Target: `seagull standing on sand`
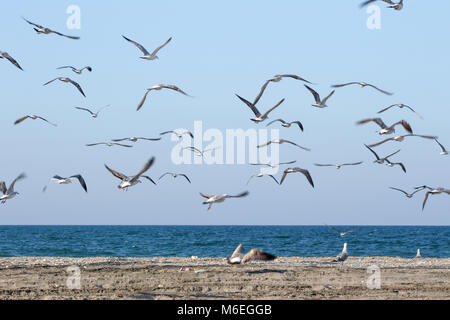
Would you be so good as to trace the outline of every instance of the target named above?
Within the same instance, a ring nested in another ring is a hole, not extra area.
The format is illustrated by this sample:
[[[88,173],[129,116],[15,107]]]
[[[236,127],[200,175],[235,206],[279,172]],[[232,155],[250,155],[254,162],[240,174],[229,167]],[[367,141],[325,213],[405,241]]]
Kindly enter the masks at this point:
[[[226,199],[231,198],[238,198],[245,197],[250,193],[247,191],[244,192],[234,196],[232,195],[225,194],[219,195],[208,195],[201,193],[199,194],[203,197],[208,199],[201,204],[208,204],[208,209],[206,210],[210,210],[213,203],[221,203],[225,201]]]
[[[164,43],[158,47],[151,53],[150,53],[140,44],[122,35],[124,39],[135,45],[135,46],[145,55],[139,58],[147,60],[151,60],[160,59],[158,58],[160,57],[156,56],[157,52],[171,41],[172,37],[171,37]]]
[[[65,77],[58,77],[43,84],[44,86],[51,83],[56,80],[62,81],[63,82],[70,83],[76,87],[81,94],[85,97],[86,97],[80,85],[76,82],[69,78]]]
[[[314,97],[316,103],[311,105],[318,108],[324,108],[328,107],[326,104],[327,100],[334,94],[335,90],[334,90],[326,97],[325,97],[322,101],[319,94],[314,90],[306,85],[304,86],[311,92]]]
[[[267,119],[268,118],[268,114],[274,110],[276,108],[283,103],[285,99],[284,98],[278,102],[278,103],[263,114],[261,114],[254,104],[236,94],[237,97],[243,102],[252,110],[256,117],[257,118],[251,118],[250,120],[256,123],[259,123]]]
[[[276,122],[281,122],[281,124],[282,126],[287,128],[291,127],[292,124],[297,124],[301,131],[305,130],[303,128],[303,127],[302,123],[299,121],[287,122],[282,119],[277,119],[268,123],[266,126],[268,126]]]
[[[7,52],[1,51],[0,52],[0,59],[6,59],[16,66],[18,68],[23,71],[23,70],[17,61],[10,56]]]
[[[266,144],[258,145],[257,148],[261,148],[269,145],[273,143],[276,144],[288,143],[296,146],[306,151],[311,151],[311,149],[303,147],[295,143],[288,140],[282,139],[275,139],[277,140],[272,140],[265,143]]]
[[[449,153],[445,148],[437,139],[438,138],[434,139],[436,142],[440,147],[442,151],[439,153],[442,155],[448,155]]]
[[[314,184],[311,176],[308,170],[296,167],[294,168],[287,168],[283,173],[282,178],[280,182],[280,186],[282,184],[286,177],[288,173],[296,173],[298,172],[303,174],[314,189]]]
[[[187,175],[178,173],[167,172],[165,173],[164,174],[160,176],[158,180],[162,180],[160,179],[167,175],[170,175],[174,178],[176,178],[180,176],[185,178],[190,184],[191,182]]]
[[[146,100],[147,96],[150,92],[150,91],[155,90],[170,89],[178,92],[186,96],[192,97],[186,93],[182,90],[176,86],[168,84],[159,84],[147,89],[145,94],[139,103],[137,107],[137,111],[142,107]]]
[[[269,261],[273,260],[277,257],[273,255],[265,252],[261,250],[253,248],[248,253],[244,255],[244,249],[240,243],[237,248],[235,250],[230,258],[227,258],[227,263],[230,264],[244,264],[251,261]]]
[[[55,180],[53,181],[57,181],[58,184],[69,184],[73,182],[70,180],[74,178],[78,180],[82,188],[87,192],[87,186],[83,177],[79,174],[65,178],[58,175],[54,175],[50,180],[50,181]],[[43,189],[42,191],[45,192],[47,188],[47,184]]]
[[[326,226],[332,230],[337,232],[341,237],[344,237],[346,234],[355,232],[356,231],[360,229],[360,228],[353,229],[343,232],[342,232],[336,228],[328,225],[326,223],[325,226]]]
[[[347,243],[344,243],[343,249],[341,253],[337,255],[337,257],[332,261],[335,262],[341,262],[343,263],[348,257],[347,247]]]
[[[155,158],[153,156],[145,165],[137,175],[133,176],[126,176],[123,174],[112,169],[110,169],[105,163],[105,168],[114,176],[122,181],[117,187],[118,188],[123,190],[124,191],[128,191],[128,188],[142,182],[139,179],[141,176],[147,179],[151,182],[156,185],[156,183],[148,176],[143,175],[152,165],[154,162]]]
[[[93,69],[89,66],[86,66],[80,69],[77,69],[72,66],[61,66],[63,67],[59,67],[56,69],[61,69],[68,68],[72,69],[73,72],[77,74],[81,74],[84,69],[87,69],[90,73],[92,70]]]
[[[101,108],[95,113],[90,110],[86,108],[80,107],[74,107],[77,109],[81,110],[86,111],[91,114],[92,118],[97,118],[99,113],[100,113],[100,111],[107,107],[111,106],[109,104]]]
[[[56,127],[57,125],[53,123],[50,122],[44,118],[36,115],[27,115],[23,117],[18,119],[14,122],[14,125],[16,125],[22,122],[27,119],[31,119],[34,120],[39,119],[44,121],[50,124],[51,125]]]
[[[350,82],[348,83],[332,85],[331,87],[334,88],[338,88],[346,86],[351,85],[357,84],[358,85],[362,88],[367,87],[365,86],[371,87],[387,95],[392,95],[394,94],[383,90],[382,90],[375,86],[374,85],[363,82]]]
[[[417,252],[415,258],[423,258],[421,256],[420,249],[419,247],[417,250]]]
[[[334,168],[339,169],[343,166],[354,166],[362,164],[364,162],[360,161],[362,162],[351,163],[337,164],[322,164],[314,163],[315,166],[326,167],[336,167]]]
[[[4,181],[0,181],[0,193],[1,191],[0,200],[3,205],[7,200],[8,200],[13,198],[20,193],[14,191],[14,186],[16,182],[26,177],[25,173],[21,173],[17,178],[13,180],[9,188],[6,188],[6,185]]]
[[[286,77],[302,81],[312,84],[312,83],[305,79],[297,75],[289,74],[278,74],[280,75],[276,75],[272,78],[266,81],[261,88],[259,93],[257,97],[255,99],[253,103],[255,106],[260,99],[263,94],[263,93],[270,82],[279,82],[284,78]]]
[[[38,34],[47,34],[54,33],[58,35],[72,39],[80,39],[80,37],[70,36],[54,31],[50,29],[34,23],[24,18],[23,18],[25,21],[31,25],[35,26],[35,28],[33,28],[37,33]]]
[[[410,110],[416,114],[419,118],[423,119],[423,117],[415,111],[409,106],[404,104],[393,104],[377,112],[379,114],[384,112],[388,110],[393,107],[397,107],[401,109],[402,108],[406,108]]]
[[[403,120],[401,120],[395,123],[388,127],[382,120],[381,118],[367,118],[369,119],[364,119],[357,122],[356,124],[359,125],[365,124],[371,122],[372,122],[376,123],[379,127],[380,125],[381,129],[378,133],[379,133],[379,135],[396,133],[395,132],[395,126],[400,125],[402,125],[404,129],[408,132],[412,134],[413,133],[412,129],[410,125],[407,121]]]

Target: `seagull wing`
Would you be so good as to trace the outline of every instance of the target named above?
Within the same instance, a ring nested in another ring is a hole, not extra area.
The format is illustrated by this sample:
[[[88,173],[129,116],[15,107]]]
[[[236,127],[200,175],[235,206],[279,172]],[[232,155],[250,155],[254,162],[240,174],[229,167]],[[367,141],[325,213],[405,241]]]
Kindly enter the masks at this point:
[[[18,68],[23,71],[23,70],[17,61],[11,57],[8,53],[5,52],[1,55],[8,60]]]
[[[245,99],[236,94],[237,97],[243,102],[252,110],[256,117],[260,117],[261,115],[261,114],[257,108],[256,108],[254,104],[251,103]]]
[[[297,172],[302,172],[300,173],[304,174],[308,181],[314,189],[314,184],[311,176],[308,170],[303,169],[299,168],[297,168]]]
[[[146,100],[147,96],[151,90],[152,89],[147,89],[147,90],[145,94],[139,103],[136,110],[137,111],[142,107]]]
[[[60,77],[56,78],[47,82],[43,84],[44,86],[51,83],[52,82],[56,80],[57,80],[61,79],[59,78]]]
[[[301,131],[305,131],[304,130],[302,123],[299,121],[294,121],[289,124],[297,124],[298,126],[301,130]]]
[[[116,145],[124,147],[128,147],[129,148],[133,146],[130,145],[118,143],[113,143],[111,144]]]
[[[286,177],[289,172],[290,174],[290,171],[287,171],[290,169],[286,169],[283,173],[280,183],[280,185],[282,184]]]
[[[51,125],[56,127],[57,125],[40,116],[36,116],[37,118],[42,120],[50,124]]]
[[[230,198],[238,198],[247,196],[249,193],[250,192],[247,191],[243,192],[237,195],[228,195],[225,197]]]
[[[269,253],[267,253],[261,250],[255,249],[251,249],[242,259],[241,263],[245,263],[253,260],[257,260],[268,261],[273,260],[277,257]]]
[[[339,84],[333,85],[330,87],[334,88],[338,88],[346,86],[356,84],[360,84],[357,82],[347,82],[349,83]]]
[[[425,196],[422,207],[422,210],[424,210],[424,208],[429,196],[431,193],[432,192],[428,191]]]
[[[279,165],[292,164],[296,162],[296,160],[294,160],[292,161],[279,163]]]
[[[25,173],[21,173],[18,177],[13,180],[7,191],[7,193],[11,193],[14,192],[14,186],[16,182],[26,177]]]
[[[74,36],[72,36],[66,35],[56,31],[50,30],[51,32],[64,37],[77,40],[81,38],[80,37]]]
[[[440,147],[441,148],[443,152],[447,152],[447,151],[443,145],[436,139],[434,139]]]
[[[80,85],[76,82],[70,79],[68,79],[71,84],[75,86],[84,97],[86,97]]]
[[[184,95],[189,96],[191,95],[189,95],[179,88],[176,86],[174,85],[164,84],[159,85],[163,88],[165,88],[173,90],[183,94]]]
[[[256,105],[257,103],[260,99],[267,86],[271,81],[272,80],[267,80],[263,85],[261,88],[259,93],[255,99],[253,103],[253,105]]]
[[[265,144],[259,145],[256,147],[259,148],[264,147],[269,145],[273,142],[271,141],[266,142]]]
[[[28,114],[27,116],[25,116],[16,120],[14,123],[16,125],[20,123],[29,118]]]
[[[114,170],[110,168],[105,164],[106,165],[104,165],[107,170],[112,174],[119,179],[123,181],[124,180],[128,179],[128,177],[121,173]]]
[[[325,104],[328,99],[335,93],[335,90],[333,90],[328,96],[323,99],[322,103]]]
[[[388,187],[391,189],[404,193],[405,195],[409,195],[408,194],[406,191],[396,188],[392,187]],[[418,190],[414,191],[416,192],[423,190],[422,189]]]
[[[326,167],[331,167],[329,166],[333,167],[336,165],[330,164],[322,164],[314,163],[315,166]]]
[[[381,92],[387,95],[393,95],[393,93],[388,92],[381,89],[373,85],[369,84],[366,85],[369,86],[379,91],[380,92]]]
[[[392,153],[385,157],[385,159],[387,159],[396,154],[401,151],[399,150],[401,149],[397,150],[396,152]]]
[[[171,36],[168,40],[154,50],[151,54],[151,56],[157,55],[156,54],[157,52],[171,41],[172,37]]]
[[[147,179],[155,185],[157,184],[153,181],[154,180],[149,177],[150,176],[145,175],[140,176]]]
[[[280,122],[284,124],[286,123],[284,120],[280,119],[275,119],[277,120],[270,121],[266,126],[266,127],[276,122]]]
[[[154,162],[155,159],[156,158],[152,157],[139,172],[136,176],[135,176],[129,181],[132,183],[139,179],[140,176],[144,173],[151,167]]]
[[[83,177],[79,174],[75,175],[74,175],[68,178],[74,178],[78,179],[79,182],[82,187],[85,191],[86,193],[87,191],[87,186],[85,181]]]
[[[40,29],[44,29],[44,27],[40,25],[34,23],[22,17],[25,21],[31,25],[35,26]]]
[[[386,142],[393,140],[396,140],[393,138],[388,138],[386,139],[385,139],[379,142],[369,145],[369,147],[373,147],[378,146]]]
[[[179,174],[177,175],[182,176],[190,183],[191,183],[191,182],[187,175],[183,174]]]
[[[1,193],[5,195],[7,192],[7,190],[6,185],[4,181],[1,181],[0,184],[0,191],[3,192]]]
[[[400,124],[401,125],[402,125],[404,129],[410,133],[413,133],[412,129],[410,125],[407,121],[403,120],[402,120],[400,121],[399,121],[393,124],[391,127],[392,128]]]
[[[283,74],[281,75],[275,75],[275,77],[287,77],[302,81],[306,82],[310,84],[314,84],[309,81],[297,75],[291,74]]]
[[[370,122],[374,122],[378,125],[383,129],[387,128],[387,127],[384,122],[383,122],[381,118],[367,118],[369,119],[364,119],[357,122],[356,124],[359,125],[365,124]]]
[[[382,113],[395,106],[397,105],[395,104],[393,105],[391,105],[377,112],[378,114],[381,113]]]
[[[273,175],[269,175],[267,176],[271,177],[279,186],[280,184],[277,180]]]
[[[122,35],[123,38],[128,41],[135,45],[139,50],[143,52],[144,55],[150,55],[150,53],[140,44]]]
[[[316,103],[319,104],[321,103],[320,97],[318,93],[313,89],[306,85],[304,85],[312,94],[314,97]]]
[[[212,197],[211,195],[207,195],[202,193],[199,193],[201,196],[208,199]]]
[[[94,115],[94,113],[90,110],[86,108],[79,107],[75,107],[76,109],[83,110],[88,112],[92,115]]]
[[[376,152],[373,150],[368,146],[364,144],[366,148],[368,148],[375,156],[377,160],[381,160],[380,159]]]
[[[346,163],[340,165],[342,166],[350,166],[359,165],[363,163],[363,161],[359,161],[361,162],[350,163]]]
[[[306,148],[295,143],[288,140],[281,139],[280,142],[281,143],[285,143],[283,142],[288,143],[294,145],[306,151],[311,151],[311,149]]]
[[[326,226],[332,230],[337,232],[339,235],[341,233],[340,230],[337,229],[337,228],[330,226],[326,224],[324,225]]]
[[[270,112],[271,112],[276,108],[283,103],[285,99],[284,98],[277,103],[277,104],[267,111],[262,115],[262,118],[266,118]]]
[[[73,70],[77,69],[72,66],[62,66],[57,68],[55,69],[57,69],[71,68]]]

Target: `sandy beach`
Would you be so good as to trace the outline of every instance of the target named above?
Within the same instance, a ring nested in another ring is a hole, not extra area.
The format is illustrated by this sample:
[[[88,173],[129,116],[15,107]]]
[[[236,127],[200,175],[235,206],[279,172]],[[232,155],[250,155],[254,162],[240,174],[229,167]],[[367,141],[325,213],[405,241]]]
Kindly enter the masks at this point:
[[[280,257],[272,262],[232,266],[226,264],[225,258],[177,258],[173,257],[131,258],[98,257],[79,258],[13,257],[15,258],[0,258],[0,299],[450,299],[450,258],[433,258],[411,259],[391,257],[351,257],[342,265],[330,262],[333,258]]]

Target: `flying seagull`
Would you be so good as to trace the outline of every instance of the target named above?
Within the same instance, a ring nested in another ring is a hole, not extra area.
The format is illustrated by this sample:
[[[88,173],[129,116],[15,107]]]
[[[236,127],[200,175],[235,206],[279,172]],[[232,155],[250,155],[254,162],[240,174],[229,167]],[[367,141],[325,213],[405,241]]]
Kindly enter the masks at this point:
[[[137,137],[128,137],[126,138],[116,139],[112,139],[112,141],[117,142],[125,141],[136,142],[139,140],[156,141],[162,140],[161,139],[161,137],[157,138],[153,138]]]
[[[80,39],[80,37],[70,36],[54,31],[50,29],[34,23],[24,18],[23,18],[25,21],[31,25],[35,26],[37,28],[33,28],[37,33],[38,34],[47,34],[54,33],[58,35],[72,39]]]
[[[380,0],[387,3],[390,5],[386,8],[391,8],[396,10],[398,11],[402,10],[403,6],[403,0],[401,0],[397,3],[394,2],[390,0]],[[360,4],[360,8],[362,8],[373,2],[378,1],[376,0],[367,0]]]
[[[61,66],[63,67],[59,67],[56,69],[61,69],[68,68],[72,69],[72,71],[78,74],[81,74],[84,69],[87,69],[90,73],[92,70],[93,69],[89,66],[86,66],[80,69],[76,69],[75,67],[71,66]]]
[[[360,229],[361,228],[357,228],[349,230],[348,231],[342,232],[336,228],[328,225],[326,223],[325,226],[326,226],[332,230],[337,232],[341,237],[344,237],[346,234],[355,232],[356,231]]]
[[[248,253],[244,255],[244,249],[240,243],[237,248],[235,250],[230,258],[227,258],[227,263],[230,264],[244,264],[251,261],[257,261],[255,260],[264,261],[269,261],[273,260],[277,257],[275,256],[255,248],[251,249]]]
[[[334,168],[339,169],[343,166],[354,166],[359,165],[363,163],[361,160],[360,162],[352,163],[334,164],[322,164],[314,163],[314,165],[322,167],[336,167]]]
[[[45,83],[44,86],[51,83],[52,82],[56,80],[59,80],[63,82],[70,83],[76,87],[81,94],[85,97],[86,97],[80,85],[76,82],[69,78],[63,77],[59,77]]]
[[[105,168],[112,174],[117,178],[121,180],[121,182],[117,187],[120,189],[124,189],[122,190],[127,191],[129,187],[136,185],[137,183],[141,183],[142,182],[138,179],[142,176],[142,177],[147,179],[151,182],[156,185],[156,184],[149,176],[143,175],[152,165],[154,162],[155,158],[153,156],[145,165],[137,175],[133,176],[126,176],[123,174],[112,169],[110,169],[105,163]]]
[[[159,84],[147,89],[145,94],[139,103],[137,107],[137,111],[142,107],[146,100],[147,96],[148,95],[150,91],[155,90],[170,89],[178,92],[184,95],[191,97],[191,96],[186,93],[176,86],[168,84]]]
[[[3,205],[7,200],[8,200],[13,198],[20,193],[14,191],[14,186],[16,182],[26,177],[25,173],[21,173],[17,178],[13,180],[9,187],[10,188],[6,188],[6,185],[4,181],[0,181],[0,193],[1,191],[0,200]]]
[[[247,183],[247,185],[248,185],[251,179],[255,177],[259,177],[268,176],[272,178],[278,185],[280,184],[274,176],[269,174],[259,173],[257,174],[255,174],[251,176],[250,177]]]
[[[392,162],[387,159],[386,158],[387,166],[392,167],[396,165],[399,165],[406,174],[406,169],[403,163],[397,162]]]
[[[278,103],[263,114],[261,114],[254,104],[236,94],[237,97],[243,102],[252,110],[256,117],[257,118],[251,118],[250,120],[256,123],[262,122],[268,118],[268,114],[284,102],[285,99],[284,98],[278,102]]]
[[[171,130],[170,131],[166,131],[159,134],[162,135],[163,135],[171,133],[177,136],[179,140],[182,136],[187,134],[188,135],[193,139],[194,138],[193,134],[189,131],[186,131],[179,133],[175,131]]]
[[[296,160],[293,160],[293,161],[277,163],[278,164],[262,163],[250,163],[250,165],[253,165],[266,166],[271,168],[275,168],[281,166],[279,165],[292,164],[296,162]]]
[[[112,142],[100,142],[96,143],[86,144],[86,146],[104,145],[105,145],[109,147],[111,147],[115,145],[125,147],[133,147],[130,145],[124,144]]]
[[[327,100],[334,94],[335,90],[334,90],[326,97],[322,100],[321,100],[320,96],[316,91],[309,87],[310,86],[305,85],[306,88],[311,92],[314,97],[316,103],[311,105],[318,108],[323,108],[328,107],[326,104]]]
[[[87,192],[87,186],[83,177],[79,174],[65,178],[58,175],[54,175],[50,180],[50,181],[55,180],[53,181],[57,181],[58,184],[69,184],[73,181],[70,180],[74,178],[77,179],[78,179],[79,182],[83,189]],[[47,184],[43,189],[42,191],[45,192],[47,188]]]
[[[397,107],[401,109],[404,108],[406,108],[410,110],[416,114],[419,118],[423,119],[424,118],[409,106],[404,104],[393,104],[377,112],[379,114],[384,112],[388,110],[393,107]]]
[[[180,176],[185,178],[190,184],[191,182],[187,175],[178,173],[167,172],[165,173],[164,174],[160,176],[158,180],[162,180],[160,179],[167,175],[170,175],[174,178],[176,178]]]
[[[284,170],[280,184],[281,185],[285,179],[288,173],[295,173],[299,172],[303,174],[314,189],[314,184],[311,176],[308,170],[296,167],[294,168],[288,168],[285,170]]]
[[[369,147],[373,147],[378,146],[386,142],[391,141],[395,141],[399,142],[403,141],[405,137],[419,137],[427,139],[434,139],[434,140],[438,137],[432,136],[421,135],[411,134],[408,134],[404,135],[388,138],[376,143],[369,145]]]
[[[448,155],[449,153],[441,143],[436,139],[434,139],[439,146],[440,146],[441,150],[442,150],[440,154],[443,155]]]
[[[185,147],[181,149],[183,150],[187,149],[192,151],[193,152],[198,156],[199,156],[203,157],[206,152],[212,151],[220,148],[219,147],[213,148],[204,149],[203,151],[202,151],[197,148],[190,146],[189,147]]]
[[[105,108],[110,106],[109,104],[101,108],[95,113],[90,110],[86,108],[80,107],[74,107],[77,109],[81,110],[86,111],[91,114],[92,118],[97,118],[99,113]]]
[[[372,150],[369,146],[365,145],[375,156],[376,158],[376,160],[374,160],[374,163],[382,164],[385,162],[386,162],[388,166],[400,165],[403,171],[406,173],[406,169],[402,163],[393,163],[388,160],[390,157],[398,153],[400,150],[395,151],[397,152],[392,153],[387,156],[383,158],[380,158],[373,149]]]
[[[413,133],[412,129],[410,125],[407,121],[403,120],[401,120],[395,123],[388,127],[382,120],[381,118],[367,118],[369,119],[364,119],[357,122],[356,124],[359,125],[365,124],[371,122],[373,122],[380,126],[381,128],[379,132],[378,131],[379,135],[396,133],[395,132],[395,126],[400,125],[402,125],[405,130],[410,133]]]
[[[365,86],[371,87],[387,95],[392,95],[394,94],[383,90],[382,90],[375,86],[371,84],[363,82],[350,82],[348,83],[332,85],[331,87],[334,88],[338,88],[350,85],[354,85],[354,84],[358,85],[362,88],[367,87]]]
[[[390,189],[398,191],[403,193],[408,198],[412,198],[414,194],[426,188],[424,187],[415,189],[417,190],[412,193],[409,193],[401,189],[393,187],[389,187]]]
[[[429,195],[433,195],[445,193],[449,195],[450,195],[450,189],[446,189],[441,187],[435,188],[431,188],[427,186],[423,186],[428,189],[429,189],[425,196],[422,207],[422,210],[424,210],[425,205],[428,199]],[[419,186],[418,188],[420,188]]]
[[[333,261],[334,262],[341,262],[343,263],[348,257],[347,247],[347,243],[344,243],[344,246],[342,252],[339,254],[337,256]]]
[[[203,197],[208,199],[201,204],[208,204],[208,209],[206,210],[210,210],[213,203],[221,203],[225,201],[226,199],[231,198],[238,198],[245,197],[249,194],[248,190],[237,195],[230,195],[226,194],[218,195],[208,195],[201,193],[199,194]]]
[[[0,52],[0,59],[6,59],[16,66],[18,68],[23,71],[23,70],[17,61],[10,56],[7,52],[1,51]]]
[[[258,145],[257,148],[259,148],[264,147],[269,145],[273,143],[276,144],[288,143],[296,146],[306,151],[311,151],[311,149],[306,148],[299,145],[295,143],[288,140],[282,139],[275,139],[277,140],[272,140],[265,143],[266,144]]]
[[[280,75],[276,75],[270,79],[265,82],[261,88],[259,93],[257,97],[255,99],[253,103],[255,106],[260,99],[263,94],[263,93],[270,82],[279,82],[284,78],[286,77],[302,81],[312,84],[312,83],[305,79],[297,75],[289,74],[278,74]]]
[[[171,41],[172,37],[171,37],[164,43],[158,47],[151,53],[150,53],[140,44],[122,35],[124,39],[130,42],[136,46],[136,47],[145,55],[139,58],[147,60],[153,60],[158,59],[160,58],[156,55],[158,51],[166,45]]]
[[[56,127],[57,125],[53,123],[50,122],[44,118],[36,115],[27,115],[18,119],[14,122],[14,125],[16,125],[22,122],[27,119],[31,119],[33,120],[40,119]]]
[[[281,122],[281,124],[282,126],[287,128],[291,127],[292,124],[297,124],[301,131],[305,130],[304,129],[302,123],[299,121],[287,122],[282,119],[277,119],[268,123],[266,126],[268,126],[276,122]]]

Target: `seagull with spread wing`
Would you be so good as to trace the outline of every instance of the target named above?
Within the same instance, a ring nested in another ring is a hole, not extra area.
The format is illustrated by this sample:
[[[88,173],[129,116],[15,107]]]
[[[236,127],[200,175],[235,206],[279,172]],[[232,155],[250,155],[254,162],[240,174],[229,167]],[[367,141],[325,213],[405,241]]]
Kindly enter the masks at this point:
[[[288,128],[292,126],[290,125],[297,124],[301,131],[305,131],[304,130],[302,123],[299,121],[287,122],[282,119],[277,119],[268,123],[266,126],[268,126],[276,122],[280,122],[281,124],[281,126]]]
[[[73,72],[77,74],[81,74],[84,69],[88,70],[90,73],[92,70],[93,69],[89,66],[86,66],[80,69],[78,69],[72,66],[64,66],[56,68],[59,69],[70,68]]]
[[[58,175],[54,175],[50,180],[51,181],[55,181],[59,184],[68,184],[72,183],[71,179],[77,179],[79,182],[81,186],[85,191],[86,192],[88,192],[86,183],[83,177],[79,174],[75,175],[73,175],[69,177],[62,177]],[[47,188],[47,184],[43,189],[42,191],[45,192]]]
[[[276,256],[275,256],[271,254],[255,248],[251,249],[248,253],[244,255],[245,250],[244,249],[241,243],[238,246],[233,253],[231,257],[227,258],[227,263],[230,264],[244,264],[251,261],[270,261],[276,259]]]
[[[147,60],[153,60],[158,59],[160,58],[156,55],[159,50],[161,49],[171,41],[172,37],[171,37],[164,43],[158,47],[151,53],[150,53],[140,44],[122,35],[124,39],[133,44],[145,55],[139,58]]]
[[[0,52],[0,59],[4,59],[3,58],[8,60],[9,61],[18,68],[23,71],[23,70],[17,61],[10,56],[7,52],[1,51]]]
[[[370,146],[365,145],[374,155],[376,158],[376,160],[374,160],[374,163],[383,164],[386,162],[387,165],[391,167],[395,165],[397,165],[401,166],[402,170],[406,173],[406,169],[404,165],[401,163],[394,163],[388,160],[391,157],[401,151],[399,150],[395,151],[397,152],[392,153],[385,157],[381,158],[378,155],[374,150],[369,147]]]
[[[205,150],[202,151],[197,148],[190,146],[189,147],[185,147],[181,149],[184,150],[186,149],[189,150],[193,152],[198,156],[204,157],[205,153],[211,151],[218,149],[219,149],[219,147],[203,149]]]
[[[14,198],[16,195],[20,194],[14,190],[15,183],[20,180],[21,180],[26,177],[25,173],[21,173],[17,178],[13,180],[8,189],[4,181],[0,181],[0,192],[1,192],[0,196],[0,200],[3,205],[7,200]]]
[[[276,164],[266,163],[248,163],[251,165],[265,166],[269,167],[273,169],[279,167],[281,165],[292,164],[296,162],[296,160],[293,160],[293,161],[277,163]]]
[[[39,119],[44,121],[50,124],[51,125],[56,127],[57,125],[49,121],[42,117],[35,115],[27,115],[18,119],[14,122],[14,125],[16,125],[22,122],[27,119],[31,119],[34,120]]]
[[[390,126],[388,126],[383,122],[381,118],[367,118],[369,119],[364,119],[357,122],[356,124],[359,125],[365,124],[371,122],[373,122],[377,124],[377,125],[382,128],[378,131],[379,135],[396,133],[395,132],[395,126],[400,125],[408,132],[412,134],[413,133],[412,129],[410,125],[407,121],[403,120],[401,120],[395,123]]]
[[[343,237],[347,234],[352,233],[360,229],[361,228],[357,228],[353,229],[343,232],[332,226],[330,226],[326,224],[324,225],[326,226],[332,230],[337,232],[341,237]]]
[[[256,117],[257,118],[251,118],[250,120],[256,123],[259,123],[267,119],[268,118],[268,114],[274,110],[276,108],[283,103],[285,99],[284,98],[278,102],[278,103],[263,114],[261,114],[254,104],[236,94],[237,97],[243,102],[252,110]]]
[[[153,138],[137,137],[128,137],[126,138],[116,139],[112,139],[112,141],[117,142],[125,141],[136,142],[139,140],[153,141],[157,141],[161,140],[161,137],[157,138]]]
[[[174,178],[180,177],[184,177],[190,184],[191,182],[187,175],[181,173],[177,173],[168,172],[164,173],[164,174],[160,176],[158,180],[161,180],[164,176],[169,175],[170,175]]]
[[[121,173],[110,168],[105,164],[105,168],[113,175],[117,178],[121,180],[121,183],[116,187],[123,190],[124,191],[128,191],[128,188],[142,182],[138,179],[141,177],[145,178],[151,182],[156,185],[156,184],[149,176],[143,175],[152,165],[154,162],[155,158],[153,156],[151,159],[147,161],[143,168],[134,176],[127,176]]]
[[[450,189],[446,189],[441,187],[436,188],[432,188],[427,186],[423,186],[428,189],[429,189],[425,196],[422,207],[422,210],[424,210],[425,205],[428,199],[429,195],[433,195],[446,193],[446,194],[450,195]],[[420,188],[419,186],[418,188]]]
[[[288,140],[282,139],[277,139],[269,141],[264,144],[256,146],[258,147],[256,148],[261,148],[267,146],[271,144],[281,144],[286,143],[294,145],[306,151],[311,151],[311,149],[303,147],[295,143]]]
[[[398,11],[402,10],[403,6],[403,0],[401,0],[397,3],[394,2],[390,0],[367,0],[360,4],[360,8],[362,8],[373,2],[378,1],[382,1],[387,3],[390,5],[386,8],[391,8],[396,10]]]
[[[377,112],[379,114],[384,112],[392,108],[393,107],[397,107],[401,109],[404,108],[406,108],[410,110],[416,114],[419,118],[423,119],[424,118],[413,109],[409,106],[404,104],[393,104]]]
[[[288,173],[302,173],[306,178],[312,187],[314,188],[314,184],[311,176],[308,170],[296,167],[294,168],[288,168],[285,170],[284,170],[280,184],[281,185],[285,179]]]
[[[400,142],[404,140],[404,138],[409,137],[419,137],[427,139],[434,139],[434,140],[438,137],[433,136],[421,135],[411,134],[408,134],[404,135],[393,137],[388,138],[376,143],[369,145],[369,147],[373,147],[378,146],[386,142],[391,141],[395,141]]]
[[[364,82],[350,82],[348,83],[332,85],[331,87],[334,88],[338,88],[351,85],[358,85],[362,88],[367,87],[365,86],[371,87],[377,90],[382,93],[383,93],[387,95],[393,95],[393,93],[388,92],[381,89],[371,84]]]
[[[69,78],[65,77],[58,77],[56,78],[45,83],[44,82],[44,86],[53,82],[56,80],[58,80],[62,82],[69,83],[70,83],[76,87],[81,94],[85,97],[86,97],[80,85],[76,82]]]
[[[208,195],[201,193],[199,194],[203,197],[208,199],[201,204],[206,204],[208,205],[208,209],[206,210],[210,210],[212,206],[212,204],[217,203],[221,203],[225,201],[226,199],[231,198],[238,198],[245,197],[250,193],[247,191],[244,192],[237,195],[230,195],[226,194],[218,195]]]
[[[74,107],[77,109],[85,111],[89,113],[90,113],[92,118],[97,118],[99,113],[101,112],[99,111],[101,111],[107,107],[111,106],[109,104],[101,108],[96,112],[95,113],[90,110],[91,109],[80,107]]]
[[[415,189],[417,190],[411,193],[409,193],[401,189],[393,187],[389,187],[390,189],[398,191],[404,194],[408,198],[412,198],[414,194],[425,189],[426,188],[424,185],[423,187],[417,188]]]
[[[192,133],[193,132],[188,131],[178,132],[171,130],[160,133],[160,135],[170,134],[169,133],[176,135],[178,139],[180,139],[184,136],[182,135],[188,135],[193,139],[194,137]]]
[[[157,90],[168,89],[176,91],[186,96],[192,97],[176,86],[175,85],[165,84],[159,84],[147,89],[145,94],[139,103],[137,107],[137,111],[142,107],[146,100],[148,94],[153,90]]]
[[[354,166],[359,165],[363,163],[362,161],[353,163],[333,164],[322,164],[314,163],[315,166],[324,167],[336,167],[334,168],[339,169],[343,166]]]
[[[334,94],[335,90],[334,90],[326,97],[323,100],[321,99],[319,94],[313,89],[306,85],[304,86],[311,92],[314,97],[316,103],[311,105],[318,108],[324,108],[328,107],[326,104],[327,100]]]
[[[117,146],[128,147],[133,147],[130,145],[124,144],[113,142],[100,142],[96,143],[86,144],[86,146],[90,146],[103,145],[110,147],[117,145]]]
[[[80,37],[71,36],[63,34],[58,32],[42,26],[32,22],[24,18],[23,18],[25,21],[31,25],[32,25],[36,28],[32,28],[36,31],[37,34],[48,34],[53,33],[58,35],[61,36],[72,39],[80,39]]]
[[[251,176],[250,177],[247,183],[247,185],[248,185],[251,179],[255,177],[259,177],[268,176],[274,180],[278,185],[280,184],[274,176],[270,174],[260,173],[256,174],[255,174]]]

